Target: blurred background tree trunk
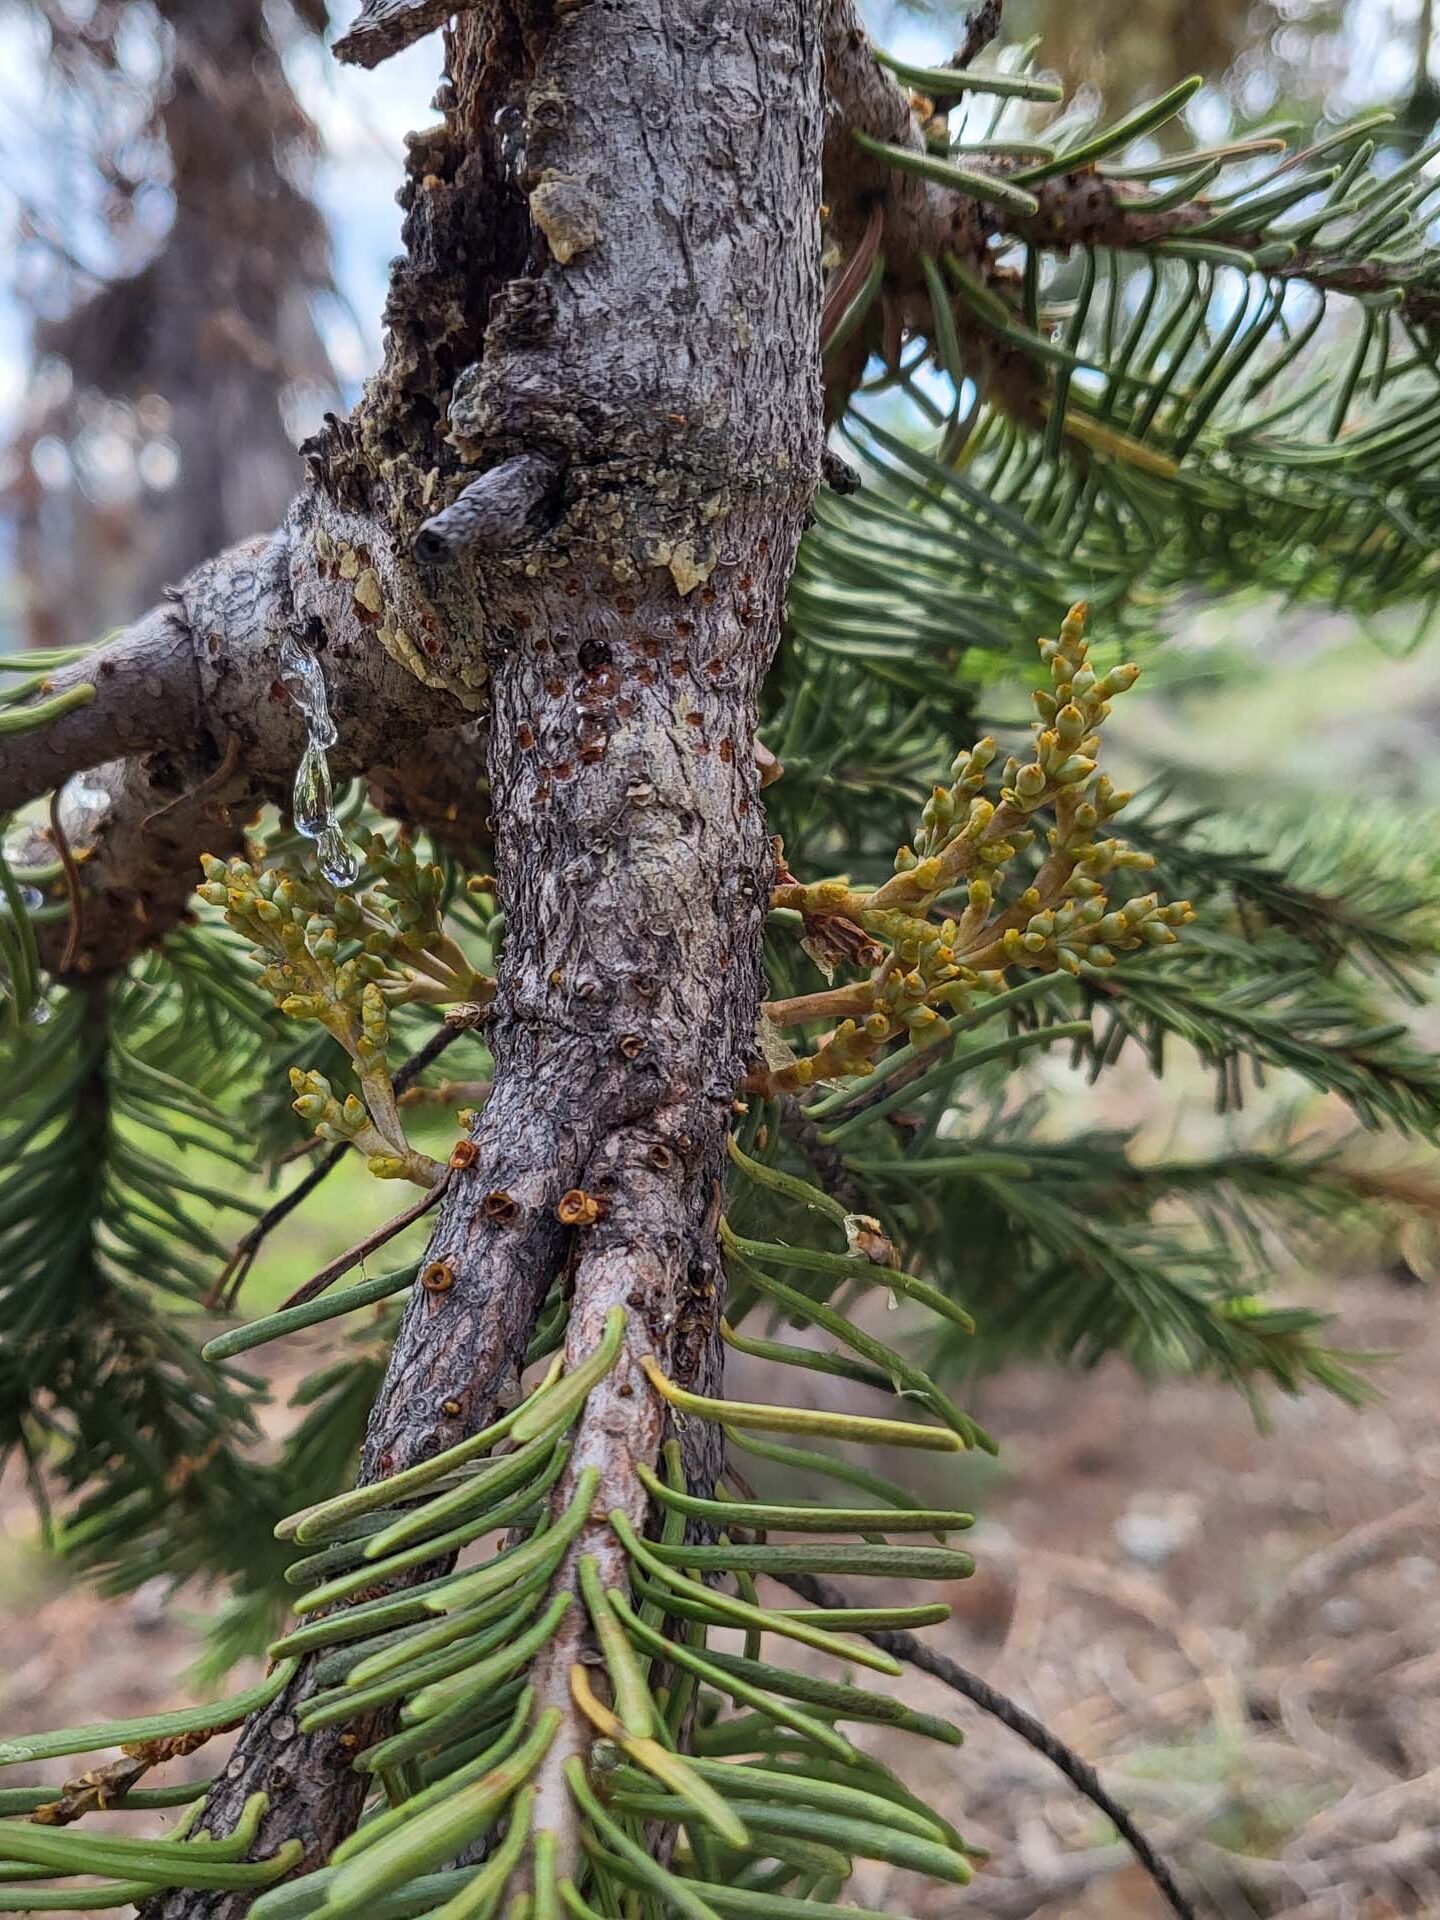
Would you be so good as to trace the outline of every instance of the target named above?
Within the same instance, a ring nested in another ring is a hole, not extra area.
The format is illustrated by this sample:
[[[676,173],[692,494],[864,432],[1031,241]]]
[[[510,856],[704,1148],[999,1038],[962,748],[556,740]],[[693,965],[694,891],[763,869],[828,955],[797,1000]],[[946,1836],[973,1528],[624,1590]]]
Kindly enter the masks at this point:
[[[326,25],[323,0],[276,8],[260,0],[158,0],[153,7],[103,0],[88,13],[57,0],[32,0],[50,36],[68,137],[84,148],[74,167],[118,253],[137,262],[103,279],[59,245],[40,209],[22,208],[22,233],[37,269],[19,287],[34,312],[36,373],[20,425],[10,504],[14,514],[21,636],[32,645],[73,645],[132,617],[205,555],[277,523],[297,485],[296,441],[335,397],[334,377],[312,312],[315,295],[332,290],[328,233],[309,186],[319,142],[282,63],[285,45]],[[158,245],[145,246],[140,200],[165,193],[173,211]],[[141,38],[149,58],[160,48],[159,71],[147,76],[135,48]]]

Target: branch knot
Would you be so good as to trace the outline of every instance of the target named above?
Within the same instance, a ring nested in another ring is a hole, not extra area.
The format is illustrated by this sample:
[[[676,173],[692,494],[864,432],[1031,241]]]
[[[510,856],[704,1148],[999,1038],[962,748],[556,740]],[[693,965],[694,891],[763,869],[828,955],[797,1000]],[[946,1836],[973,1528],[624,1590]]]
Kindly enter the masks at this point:
[[[432,565],[446,562],[469,549],[501,550],[519,545],[551,525],[554,519],[561,469],[545,455],[526,453],[506,460],[473,480],[452,504],[422,524],[414,539],[416,560]]]

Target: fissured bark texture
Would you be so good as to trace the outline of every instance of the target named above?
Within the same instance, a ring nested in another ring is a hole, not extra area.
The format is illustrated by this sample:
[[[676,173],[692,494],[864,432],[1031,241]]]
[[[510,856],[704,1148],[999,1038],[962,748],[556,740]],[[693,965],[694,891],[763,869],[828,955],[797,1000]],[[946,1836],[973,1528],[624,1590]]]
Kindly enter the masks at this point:
[[[442,173],[411,168],[410,251],[391,292],[391,358],[357,419],[316,452],[311,471],[348,512],[385,513],[395,549],[484,470],[523,453],[545,456],[559,472],[550,530],[527,545],[416,564],[442,631],[433,671],[469,691],[487,684],[489,804],[506,933],[493,1026],[496,1085],[475,1130],[476,1160],[451,1182],[429,1252],[457,1276],[446,1292],[414,1290],[371,1424],[362,1472],[380,1478],[475,1431],[516,1388],[518,1362],[547,1292],[573,1255],[578,1288],[614,1299],[618,1271],[633,1269],[633,1337],[684,1383],[715,1384],[720,1296],[714,1245],[726,1130],[739,1077],[754,1049],[770,862],[752,752],[757,701],[820,462],[820,5],[810,0],[574,0],[564,8],[500,4],[464,16],[452,35],[446,128],[414,144]],[[247,1728],[202,1823],[223,1832],[256,1788],[272,1793],[259,1851],[298,1833],[314,1866],[358,1817],[361,1790],[338,1734],[282,1739],[311,1680],[307,1674]],[[190,1893],[151,1901],[146,1920],[239,1915],[234,1896]],[[603,1203],[599,1225],[573,1231],[555,1217],[560,1195],[578,1185]],[[652,1453],[660,1422],[637,1412],[636,1434]],[[425,298],[449,293],[425,332]]]

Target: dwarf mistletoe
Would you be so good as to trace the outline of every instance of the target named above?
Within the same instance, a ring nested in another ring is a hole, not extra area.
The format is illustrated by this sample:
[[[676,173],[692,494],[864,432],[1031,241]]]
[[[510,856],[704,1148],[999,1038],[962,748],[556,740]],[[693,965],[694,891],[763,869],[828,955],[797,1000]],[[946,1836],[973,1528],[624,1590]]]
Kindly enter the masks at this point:
[[[1227,1252],[1166,1251],[1150,1221],[1161,1187],[1107,1178],[1103,1199],[1036,1177],[1000,1099],[1022,1055],[1063,1040],[1099,1070],[1127,1039],[1181,1035],[1230,1080],[1240,1055],[1293,1066],[1403,1129],[1440,1118],[1435,1068],[1313,959],[1323,938],[1403,972],[1423,947],[1404,904],[1368,911],[1238,860],[1220,870],[1152,810],[1122,839],[1111,828],[1129,800],[1098,767],[1103,727],[1167,590],[1216,573],[1378,605],[1440,592],[1417,449],[1440,431],[1427,153],[1375,167],[1376,117],[1298,147],[1267,133],[1199,151],[1176,137],[1189,86],[1105,125],[1070,106],[984,7],[953,66],[907,69],[872,47],[846,0],[368,0],[335,53],[369,67],[438,30],[436,122],[410,138],[383,363],[355,410],[311,439],[284,525],[201,565],[149,614],[79,658],[34,656],[0,716],[0,809],[55,795],[49,827],[20,815],[3,866],[22,1194],[80,1139],[103,1173],[89,1212],[16,1252],[18,1369],[7,1441],[59,1455],[73,1549],[123,1584],[127,1566],[232,1573],[270,1630],[265,1678],[224,1704],[0,1743],[6,1765],[124,1749],[67,1787],[0,1787],[0,1907],[137,1905],[146,1919],[429,1914],[442,1919],[837,1914],[856,1859],[960,1885],[980,1852],[866,1743],[875,1726],[954,1747],[955,1725],[907,1706],[893,1684],[946,1607],[837,1593],[828,1575],[949,1583],[970,1571],[957,1504],[922,1505],[893,1463],[995,1444],[951,1396],[948,1355],[970,1338],[968,1240],[1040,1297],[1052,1345],[1355,1392],[1310,1316],[1269,1310]],[[150,1283],[230,1304],[260,1236],[352,1148],[378,1177],[415,1183],[432,1229],[423,1259],[333,1290],[377,1235],[264,1320],[215,1332],[201,1355],[155,1308]],[[214,1286],[223,1248],[135,1140],[182,1127],[234,1157],[261,1129],[238,1087],[310,1169]],[[399,1297],[401,1312],[306,1388],[312,1411],[277,1466],[246,1464],[247,1347]],[[975,662],[1001,649],[1022,678],[1041,633],[1036,726],[975,735]],[[745,1397],[725,1384],[726,1354],[840,1378],[857,1410]],[[234,1725],[237,1744],[200,1793],[141,1780]],[[163,1838],[88,1831],[85,1811],[186,1804]],[[444,1158],[411,1141],[409,1115],[436,1099],[463,1112]],[[84,1272],[89,1320],[59,1312],[57,1272]],[[1239,952],[1273,984],[1270,1003],[1230,993]],[[468,1082],[424,1078],[451,1042],[469,1052]]]

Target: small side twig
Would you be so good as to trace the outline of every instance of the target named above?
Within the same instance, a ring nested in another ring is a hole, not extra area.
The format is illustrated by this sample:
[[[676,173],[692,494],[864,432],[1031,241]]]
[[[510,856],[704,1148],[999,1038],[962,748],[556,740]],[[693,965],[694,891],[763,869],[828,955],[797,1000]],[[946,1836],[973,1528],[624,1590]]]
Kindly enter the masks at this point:
[[[434,1208],[448,1187],[451,1170],[447,1168],[430,1188],[414,1203],[364,1237],[309,1279],[282,1302],[281,1311],[303,1304],[319,1295],[372,1252],[385,1244]]]
[[[985,46],[995,39],[1001,30],[1003,0],[984,0],[982,4],[967,16],[964,42],[955,52],[953,65],[967,69]]]
[[[431,564],[443,563],[470,549],[502,550],[530,539],[552,521],[557,505],[561,471],[552,460],[541,454],[520,454],[495,466],[472,481],[452,504],[423,523],[414,538],[414,553],[420,561]]]
[[[451,15],[477,6],[480,0],[364,0],[360,13],[347,32],[335,42],[332,51],[339,61],[372,68],[426,35],[442,28]]]
[[[996,38],[1001,30],[1003,0],[984,0],[966,17],[964,41],[955,51],[949,64],[956,69],[967,69],[982,50]],[[937,96],[933,103],[936,113],[948,113],[959,101],[961,94]]]
[[[70,925],[58,969],[60,975],[68,974],[74,965],[83,931],[83,894],[77,862],[60,819],[60,789],[51,793],[49,809],[51,836],[62,866],[70,912]]]
[[[1122,1805],[1108,1791],[1093,1768],[1046,1727],[1038,1718],[951,1658],[932,1649],[911,1633],[876,1630],[863,1634],[873,1644],[940,1681],[998,1720],[1054,1765],[1079,1792],[1108,1817],[1179,1920],[1198,1920],[1196,1909],[1177,1884],[1170,1869]],[[851,1604],[843,1590],[824,1578],[795,1573],[776,1577],[810,1604],[825,1608],[842,1608]]]
[[[207,1298],[205,1305],[211,1310],[232,1309],[263,1242],[328,1176],[343,1160],[349,1148],[343,1143],[335,1146],[285,1195],[265,1212],[238,1242]],[[444,1025],[397,1070],[393,1083],[398,1097],[464,1032],[472,1030],[475,1023],[448,1019]]]

